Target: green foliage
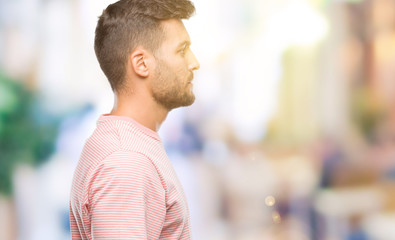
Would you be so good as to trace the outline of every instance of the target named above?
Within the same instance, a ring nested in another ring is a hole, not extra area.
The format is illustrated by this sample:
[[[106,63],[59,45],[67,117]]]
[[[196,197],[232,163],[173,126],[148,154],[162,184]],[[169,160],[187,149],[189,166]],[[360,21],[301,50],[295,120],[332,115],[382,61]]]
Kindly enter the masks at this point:
[[[37,165],[45,161],[54,149],[54,144],[57,134],[57,121],[44,113],[40,107],[36,98],[33,92],[29,91],[16,82],[11,80],[0,73],[0,192],[9,196],[12,192],[12,176],[14,168],[18,163],[28,163],[33,165]]]

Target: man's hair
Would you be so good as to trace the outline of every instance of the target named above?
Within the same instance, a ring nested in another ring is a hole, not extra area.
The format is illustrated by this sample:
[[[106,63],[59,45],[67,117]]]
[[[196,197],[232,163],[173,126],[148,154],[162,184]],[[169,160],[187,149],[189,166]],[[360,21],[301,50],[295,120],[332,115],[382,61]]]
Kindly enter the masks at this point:
[[[108,6],[99,18],[96,29],[94,46],[96,55],[101,68],[108,79],[113,90],[122,90],[124,83],[126,73],[127,59],[130,53],[138,46],[142,46],[154,53],[162,41],[164,34],[160,24],[160,20],[175,19],[187,19],[195,12],[195,8],[192,2],[188,0],[120,0]]]

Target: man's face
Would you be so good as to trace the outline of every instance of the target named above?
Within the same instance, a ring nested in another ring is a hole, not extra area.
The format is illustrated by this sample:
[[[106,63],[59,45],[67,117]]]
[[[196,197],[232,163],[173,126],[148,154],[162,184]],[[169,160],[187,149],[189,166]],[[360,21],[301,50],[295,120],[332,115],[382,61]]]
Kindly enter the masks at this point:
[[[179,107],[191,105],[194,101],[195,97],[192,91],[193,86],[192,82],[193,78],[193,71],[199,69],[199,64],[190,48],[190,38],[181,20],[170,19],[161,22],[164,33],[164,39],[160,47],[156,52],[156,67],[154,70],[154,75],[151,82],[152,95],[155,101],[169,110]]]

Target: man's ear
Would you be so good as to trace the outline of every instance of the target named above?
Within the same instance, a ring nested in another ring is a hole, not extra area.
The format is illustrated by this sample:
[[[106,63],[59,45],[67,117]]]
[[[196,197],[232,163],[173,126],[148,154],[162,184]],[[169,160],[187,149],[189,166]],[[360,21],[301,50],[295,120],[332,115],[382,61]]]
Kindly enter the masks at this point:
[[[148,77],[149,73],[149,69],[148,66],[147,61],[149,57],[148,53],[145,50],[137,48],[130,54],[131,66],[136,74],[140,76],[145,78]]]

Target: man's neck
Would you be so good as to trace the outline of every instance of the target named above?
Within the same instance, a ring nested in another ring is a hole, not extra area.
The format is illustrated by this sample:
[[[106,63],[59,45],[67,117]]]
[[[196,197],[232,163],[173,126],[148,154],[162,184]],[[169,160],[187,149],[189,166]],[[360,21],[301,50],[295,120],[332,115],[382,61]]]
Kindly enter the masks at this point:
[[[166,118],[169,111],[155,102],[153,99],[151,101],[146,98],[141,98],[138,96],[135,95],[131,96],[115,96],[114,106],[110,114],[110,115],[123,116],[130,117],[144,126],[156,132],[158,131],[161,125]]]

